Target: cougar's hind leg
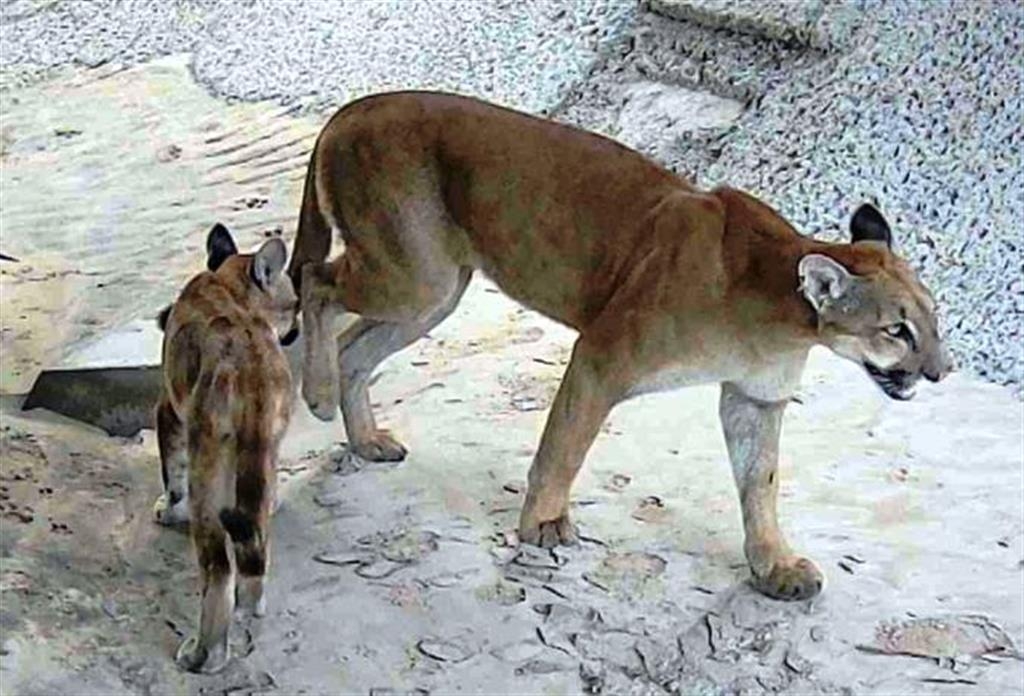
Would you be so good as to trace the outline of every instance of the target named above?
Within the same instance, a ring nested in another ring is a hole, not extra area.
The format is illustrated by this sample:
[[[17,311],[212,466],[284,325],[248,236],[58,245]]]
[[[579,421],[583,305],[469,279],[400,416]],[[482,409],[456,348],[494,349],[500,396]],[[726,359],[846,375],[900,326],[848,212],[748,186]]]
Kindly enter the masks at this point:
[[[306,263],[301,271],[301,301],[306,338],[303,371],[303,396],[315,416],[328,421],[335,416],[340,396],[346,400],[346,421],[351,420],[360,439],[367,441],[375,430],[364,406],[367,374],[383,359],[407,345],[449,313],[463,290],[470,271],[463,268],[459,256],[468,244],[465,233],[452,222],[441,200],[436,177],[426,170],[413,175],[402,170],[398,161],[393,169],[378,161],[368,168],[356,159],[346,165],[325,166],[320,169],[321,215],[329,191],[332,206],[328,213],[341,228],[346,250],[329,263]],[[373,323],[358,323],[339,344],[335,343],[337,317],[347,311]],[[339,361],[343,366],[345,385],[340,385]],[[340,361],[335,359],[338,348],[348,355]],[[388,447],[391,457],[397,456],[394,447]]]
[[[365,459],[373,461],[398,461],[405,457],[407,449],[386,431],[378,429],[372,412],[368,390],[369,382],[376,367],[387,358],[414,342],[443,321],[454,310],[465,291],[471,277],[471,269],[458,269],[449,290],[436,305],[420,319],[406,322],[383,321],[362,317],[339,337],[337,358],[340,377],[340,402],[351,451]]]

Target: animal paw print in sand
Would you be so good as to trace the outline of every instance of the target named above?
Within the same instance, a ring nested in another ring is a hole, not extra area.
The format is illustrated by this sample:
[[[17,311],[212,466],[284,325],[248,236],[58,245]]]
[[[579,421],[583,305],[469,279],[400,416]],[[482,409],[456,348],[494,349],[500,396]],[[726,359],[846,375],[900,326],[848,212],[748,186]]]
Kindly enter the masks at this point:
[[[637,506],[631,514],[632,518],[644,523],[653,524],[665,522],[670,515],[670,511],[666,508],[663,500],[657,496],[651,495],[640,500]]]
[[[263,197],[242,197],[234,201],[233,210],[258,209],[267,205],[269,201]]]
[[[55,521],[50,518],[50,530],[52,533],[64,535],[70,535],[74,533],[67,524]]]
[[[387,577],[422,560],[425,556],[437,550],[439,535],[429,530],[411,530],[399,529],[386,532],[379,532],[359,538],[351,550],[338,553],[320,553],[313,557],[315,561],[326,564],[344,566],[353,565],[358,576],[368,579],[379,579]]]
[[[618,593],[629,596],[639,596],[649,592],[655,587],[659,577],[665,572],[667,562],[658,555],[640,552],[626,552],[624,553],[609,553],[595,569],[584,573],[582,578],[592,585],[606,591]]]

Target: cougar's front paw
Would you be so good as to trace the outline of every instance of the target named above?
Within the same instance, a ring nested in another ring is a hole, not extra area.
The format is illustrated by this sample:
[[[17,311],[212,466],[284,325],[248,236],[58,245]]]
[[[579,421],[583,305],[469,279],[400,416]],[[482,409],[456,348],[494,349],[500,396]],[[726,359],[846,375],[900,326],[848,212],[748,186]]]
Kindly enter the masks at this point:
[[[769,573],[763,577],[754,576],[751,584],[760,592],[772,598],[783,600],[807,600],[821,593],[824,583],[824,576],[814,563],[808,559],[797,556],[787,556],[775,561]]]
[[[188,522],[188,509],[187,504],[183,498],[172,505],[166,492],[159,496],[154,505],[153,510],[154,520],[159,524],[166,526],[174,526]]]
[[[226,640],[209,650],[200,645],[197,637],[191,636],[181,643],[176,654],[175,660],[179,667],[187,671],[196,673],[211,674],[221,671],[226,665],[230,658],[230,651]]]
[[[534,545],[547,549],[555,548],[560,545],[570,546],[576,544],[578,540],[576,529],[567,513],[554,519],[545,521],[533,520],[525,514],[520,522],[519,533],[520,542]]]
[[[369,439],[352,445],[352,451],[359,457],[368,461],[383,462],[395,462],[404,460],[408,452],[407,448],[396,439],[386,430],[377,430]]]

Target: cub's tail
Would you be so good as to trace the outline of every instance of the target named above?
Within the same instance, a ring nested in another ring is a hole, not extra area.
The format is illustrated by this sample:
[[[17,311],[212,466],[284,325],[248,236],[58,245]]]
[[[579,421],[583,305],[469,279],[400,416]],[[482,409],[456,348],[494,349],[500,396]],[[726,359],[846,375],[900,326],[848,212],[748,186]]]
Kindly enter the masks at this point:
[[[296,292],[301,299],[301,279],[303,266],[308,263],[320,263],[326,260],[330,252],[332,231],[330,223],[321,209],[317,186],[318,170],[321,166],[318,155],[320,140],[319,137],[309,161],[305,182],[297,234],[292,255],[287,272],[291,279]]]
[[[222,509],[219,514],[220,522],[231,539],[234,546],[236,566],[240,575],[245,576],[261,576],[265,574],[267,565],[266,552],[266,539],[256,513],[238,508],[232,509]]]

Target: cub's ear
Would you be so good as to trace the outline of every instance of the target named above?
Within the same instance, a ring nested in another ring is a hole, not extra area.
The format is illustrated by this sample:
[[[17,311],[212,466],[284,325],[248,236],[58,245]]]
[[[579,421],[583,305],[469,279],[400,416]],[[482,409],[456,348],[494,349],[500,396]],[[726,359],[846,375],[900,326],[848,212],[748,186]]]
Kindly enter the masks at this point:
[[[157,316],[157,323],[158,327],[161,331],[165,331],[169,316],[172,310],[173,305],[168,305],[159,312]]]
[[[229,231],[222,224],[218,223],[211,229],[208,235],[206,246],[208,256],[207,261],[207,268],[211,271],[216,271],[223,263],[227,258],[238,253],[237,247]]]
[[[839,298],[849,289],[853,276],[838,262],[827,256],[819,254],[809,254],[801,259],[798,265],[798,272],[800,280],[800,291],[816,311],[819,311],[830,302]]]
[[[284,242],[278,238],[272,238],[263,244],[254,256],[250,268],[250,276],[259,288],[266,291],[284,268],[287,256],[287,250]]]
[[[858,208],[851,219],[850,226],[851,239],[852,243],[863,242],[880,242],[891,248],[892,242],[891,229],[881,212],[871,204],[865,203]]]

